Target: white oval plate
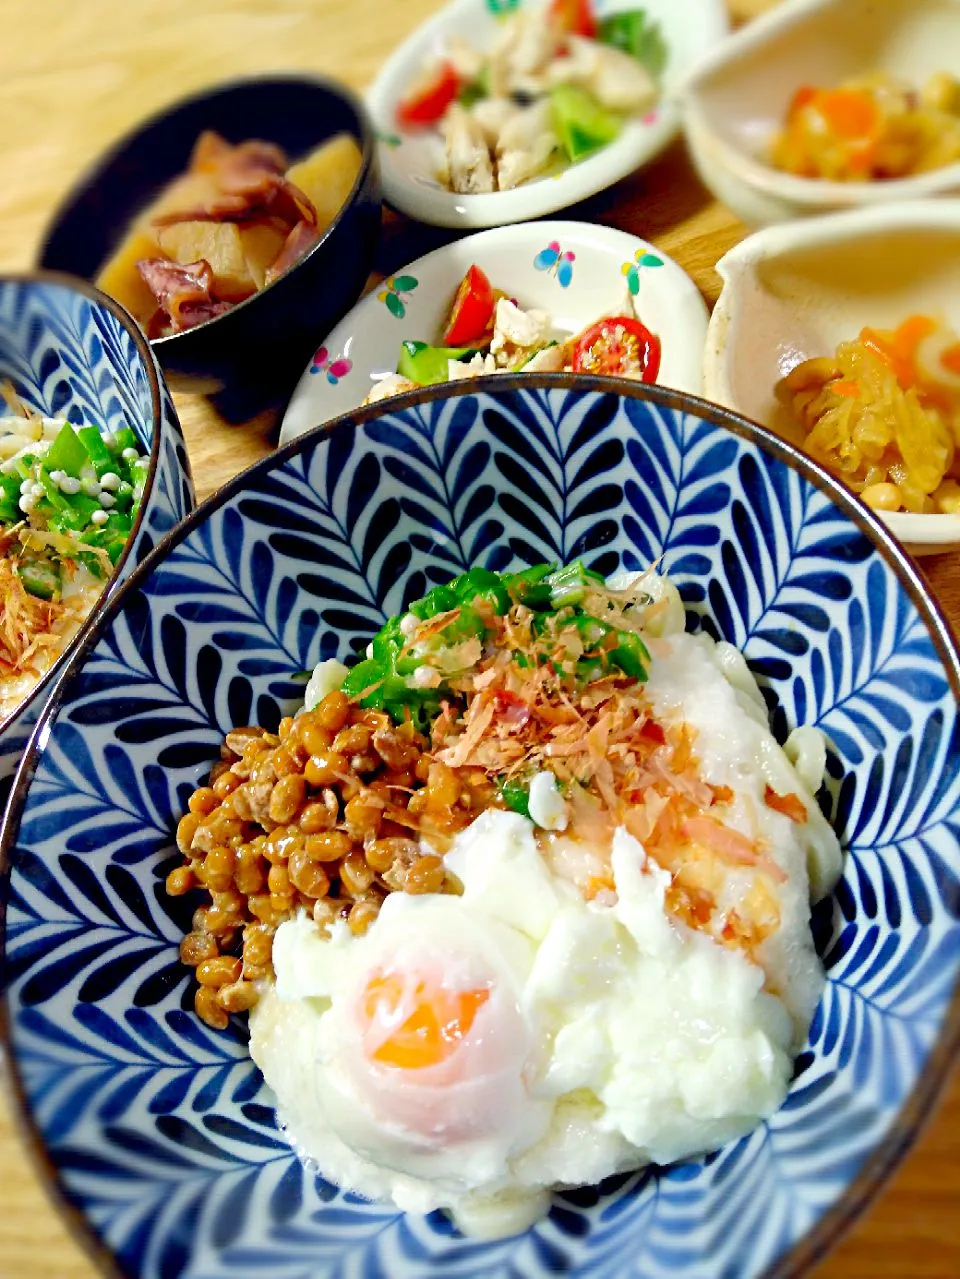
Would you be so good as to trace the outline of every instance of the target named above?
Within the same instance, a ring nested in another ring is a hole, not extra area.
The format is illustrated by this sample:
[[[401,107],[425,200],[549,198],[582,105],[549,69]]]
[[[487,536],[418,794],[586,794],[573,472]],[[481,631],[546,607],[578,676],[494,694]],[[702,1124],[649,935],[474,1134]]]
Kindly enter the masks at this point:
[[[500,19],[518,6],[517,0],[455,0],[414,31],[383,66],[366,98],[380,142],[379,152],[384,196],[391,205],[418,220],[435,225],[463,228],[492,227],[544,216],[604,190],[656,156],[675,138],[680,126],[679,89],[694,66],[722,40],[730,27],[725,0],[592,0],[599,17],[639,7],[659,23],[668,49],[661,100],[643,119],[628,122],[617,139],[588,158],[559,172],[509,191],[465,196],[443,189],[436,177],[444,158],[442,142],[436,130],[403,131],[396,124],[396,107],[430,56],[441,48],[446,37],[456,33],[481,50],[491,46]],[[543,9],[544,0],[527,0],[529,4]]]
[[[659,337],[663,348],[658,384],[695,394],[701,391],[703,354],[708,320],[706,305],[693,282],[678,265],[644,240],[610,228],[566,221],[549,221],[493,229],[460,239],[417,260],[395,273],[357,304],[323,342],[297,385],[281,425],[280,442],[284,444],[317,424],[358,407],[380,377],[395,370],[402,339],[436,342],[456,289],[469,265],[476,264],[523,308],[537,308],[547,313],[558,330],[574,333],[628,302],[628,290],[641,321]]]

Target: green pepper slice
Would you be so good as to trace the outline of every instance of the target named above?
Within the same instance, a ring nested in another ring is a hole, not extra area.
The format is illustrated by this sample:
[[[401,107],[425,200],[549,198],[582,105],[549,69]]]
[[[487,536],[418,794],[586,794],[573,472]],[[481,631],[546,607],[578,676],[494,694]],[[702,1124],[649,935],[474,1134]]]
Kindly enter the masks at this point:
[[[364,659],[349,670],[340,688],[347,697],[357,697],[365,690],[376,684],[381,684],[384,677],[384,672],[379,662],[373,659]]]
[[[79,477],[82,468],[88,463],[89,457],[87,450],[77,432],[70,423],[65,423],[48,450],[44,460],[46,469],[50,471],[61,470],[74,477]]]
[[[558,609],[562,606],[580,604],[591,584],[605,585],[602,575],[586,568],[582,560],[576,560],[552,573],[545,579],[550,587],[550,602],[553,608]]]
[[[115,469],[115,460],[106,445],[101,434],[97,428],[92,426],[78,428],[77,435],[86,451],[87,457],[84,464],[88,463],[94,467],[98,477],[107,472]]]
[[[460,603],[471,604],[478,598],[490,603],[498,615],[504,615],[509,609],[511,600],[501,575],[482,567],[475,567],[456,579],[450,584]]]
[[[124,427],[114,433],[114,440],[112,446],[108,445],[108,450],[117,457],[127,448],[134,448],[141,452],[139,440],[134,432],[131,428]]]
[[[19,508],[20,494],[20,480],[17,475],[0,475],[0,522],[5,524],[18,522],[22,518],[22,514]]]
[[[503,584],[508,593],[516,602],[532,609],[537,609],[550,605],[550,587],[544,580],[558,568],[557,563],[545,563],[533,567],[503,576]]]
[[[412,602],[409,606],[409,611],[422,622],[442,613],[451,611],[459,607],[461,602],[456,592],[451,585],[441,585],[435,587],[419,600]]]
[[[81,493],[64,498],[63,505],[48,516],[48,523],[55,531],[80,531],[92,527],[90,518],[94,511],[101,509],[100,502]]]
[[[646,682],[650,655],[639,635],[630,631],[618,630],[616,633],[619,641],[618,646],[609,653],[609,661],[627,676],[640,682]]]

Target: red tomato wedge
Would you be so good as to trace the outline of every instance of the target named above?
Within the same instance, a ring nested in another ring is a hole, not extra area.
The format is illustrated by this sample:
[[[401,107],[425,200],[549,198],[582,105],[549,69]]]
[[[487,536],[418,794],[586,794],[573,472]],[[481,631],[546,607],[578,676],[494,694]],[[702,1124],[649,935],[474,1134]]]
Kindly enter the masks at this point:
[[[637,377],[644,382],[655,382],[659,372],[661,357],[660,339],[635,318],[621,315],[603,319],[585,331],[577,340],[572,359],[573,372]]]
[[[589,0],[552,0],[549,13],[553,23],[567,33],[588,38],[595,38],[597,31],[597,22]]]
[[[449,105],[456,99],[461,87],[460,79],[452,65],[445,62],[427,73],[400,102],[397,109],[397,120],[400,125],[406,127],[429,126],[440,120]]]
[[[477,265],[471,265],[459,284],[442,337],[442,345],[449,347],[464,346],[486,335],[493,318],[496,301],[495,292],[486,274]]]

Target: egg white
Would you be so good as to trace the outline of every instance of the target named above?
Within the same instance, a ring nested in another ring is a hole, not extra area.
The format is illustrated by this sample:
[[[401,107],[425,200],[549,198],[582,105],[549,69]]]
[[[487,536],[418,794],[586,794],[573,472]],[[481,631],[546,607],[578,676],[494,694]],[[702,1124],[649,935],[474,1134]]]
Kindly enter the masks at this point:
[[[281,925],[274,944],[277,982],[251,1014],[251,1051],[273,1090],[291,1139],[332,1182],[374,1199],[390,1199],[407,1212],[447,1208],[464,1230],[490,1238],[522,1229],[544,1212],[550,1187],[588,1183],[650,1161],[665,1163],[707,1151],[749,1131],[781,1105],[824,978],[809,933],[809,865],[819,886],[828,884],[839,868],[839,846],[800,776],[771,736],[756,686],[732,651],[705,638],[674,633],[659,641],[646,690],[659,720],[693,723],[702,778],[735,794],[724,820],[752,838],[764,838],[787,879],[777,890],[781,928],[761,946],[757,963],[680,924],[664,907],[669,878],[624,829],[615,834],[612,857],[615,891],[590,903],[540,853],[531,822],[515,813],[487,811],[456,839],[445,861],[462,886],[462,896],[389,897],[367,935],[357,939],[343,926],[323,941],[308,918]],[[362,996],[371,973],[419,965],[456,989],[489,988],[490,997],[450,1061],[417,1072],[378,1066],[363,1052]],[[763,803],[765,786],[803,796],[810,820],[800,826]],[[749,875],[732,870],[727,891],[732,906],[748,888]]]

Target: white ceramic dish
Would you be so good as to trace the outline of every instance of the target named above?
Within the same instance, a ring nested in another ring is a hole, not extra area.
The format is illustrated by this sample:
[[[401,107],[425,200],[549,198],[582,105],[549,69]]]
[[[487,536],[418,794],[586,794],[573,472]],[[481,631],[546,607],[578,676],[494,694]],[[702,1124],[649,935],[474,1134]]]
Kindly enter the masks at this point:
[[[780,433],[789,433],[774,391],[777,381],[805,358],[831,354],[839,342],[855,337],[863,326],[894,327],[913,312],[939,315],[960,332],[960,200],[939,200],[853,210],[768,228],[747,238],[722,258],[716,267],[725,284],[709,324],[704,363],[704,395]],[[914,555],[960,549],[960,516],[877,513]]]
[[[659,384],[698,395],[701,389],[702,363],[708,312],[698,289],[678,265],[645,241],[617,230],[575,222],[549,221],[494,229],[460,239],[417,260],[396,273],[354,307],[323,342],[299,382],[281,425],[280,442],[285,443],[317,424],[358,407],[378,379],[395,369],[402,340],[436,341],[460,279],[471,264],[477,265],[523,307],[541,309],[550,316],[557,331],[573,333],[632,299],[641,319],[662,341]]]
[[[691,152],[700,176],[711,191],[749,225],[759,226],[813,213],[960,191],[960,163],[912,177],[882,182],[847,183],[801,178],[773,169],[765,159],[766,147],[783,121],[794,91],[803,84],[831,85],[869,70],[885,71],[919,85],[936,71],[956,71],[956,52],[960,47],[960,0],[786,0],[730,38],[702,62],[688,80],[683,95],[683,122]]]
[[[516,0],[454,0],[410,35],[382,68],[367,96],[368,106],[379,137],[383,192],[389,203],[410,216],[430,224],[462,228],[492,227],[543,216],[576,203],[610,186],[656,156],[675,136],[680,126],[679,87],[694,65],[723,39],[729,27],[724,0],[592,0],[599,16],[641,7],[660,24],[668,49],[661,100],[645,118],[628,123],[616,140],[592,156],[556,174],[529,183],[511,191],[465,196],[443,189],[436,176],[443,159],[443,145],[435,130],[405,131],[397,128],[396,106],[422,70],[424,63],[454,32],[481,50],[491,46],[501,17],[518,7]],[[532,5],[544,7],[545,0],[527,0]]]

